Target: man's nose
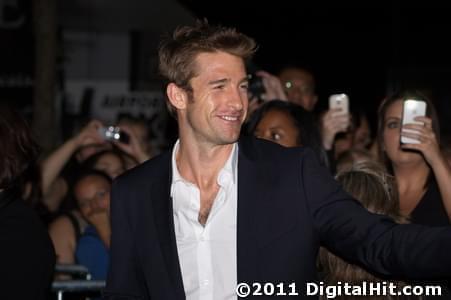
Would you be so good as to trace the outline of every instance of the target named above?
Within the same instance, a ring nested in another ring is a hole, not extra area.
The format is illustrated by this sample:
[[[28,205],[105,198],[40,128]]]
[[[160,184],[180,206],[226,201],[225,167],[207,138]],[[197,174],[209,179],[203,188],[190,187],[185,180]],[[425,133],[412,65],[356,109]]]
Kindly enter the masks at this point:
[[[242,110],[244,106],[245,101],[247,101],[247,94],[242,92],[239,87],[235,89],[232,89],[231,94],[230,92],[228,104],[231,108],[232,107],[237,110]]]

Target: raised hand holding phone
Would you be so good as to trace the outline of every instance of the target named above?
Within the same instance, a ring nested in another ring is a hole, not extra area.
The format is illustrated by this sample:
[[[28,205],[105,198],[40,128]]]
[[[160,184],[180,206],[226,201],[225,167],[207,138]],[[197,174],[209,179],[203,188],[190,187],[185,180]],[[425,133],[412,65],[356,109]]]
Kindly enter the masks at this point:
[[[403,126],[409,124],[424,125],[424,123],[420,121],[416,120],[416,117],[424,117],[426,114],[426,102],[421,100],[411,99],[404,100],[403,107],[402,121],[401,124]],[[419,139],[412,138],[401,134],[400,140],[401,144],[417,144],[421,143]],[[403,132],[412,133],[417,133],[417,131],[412,129],[403,128]]]
[[[424,101],[412,99],[404,100],[400,142],[402,149],[419,151],[430,166],[435,170],[437,166],[443,165],[445,161],[441,152],[437,137],[434,131],[431,118],[426,116],[427,105]]]
[[[330,150],[333,146],[334,141],[335,137],[338,132],[344,132],[348,129],[350,124],[349,105],[349,97],[345,94],[334,94],[329,97],[329,110],[322,116],[321,121],[321,132],[322,136],[323,146],[326,150]]]
[[[342,93],[343,94],[334,94],[329,97],[329,109],[339,111],[341,115],[342,114],[348,114],[349,112],[349,98],[346,94]]]

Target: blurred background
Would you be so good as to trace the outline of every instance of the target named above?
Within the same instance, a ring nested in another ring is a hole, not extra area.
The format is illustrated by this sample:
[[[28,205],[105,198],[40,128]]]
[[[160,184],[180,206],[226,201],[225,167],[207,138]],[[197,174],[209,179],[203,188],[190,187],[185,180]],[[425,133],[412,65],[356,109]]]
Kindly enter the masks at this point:
[[[94,118],[113,124],[121,113],[148,119],[154,145],[163,145],[171,128],[165,110],[161,86],[157,73],[157,47],[161,37],[180,25],[191,24],[198,18],[207,18],[210,23],[232,26],[255,38],[260,47],[253,63],[260,68],[275,73],[284,66],[292,64],[310,69],[316,77],[320,109],[325,108],[329,94],[345,91],[350,97],[351,106],[358,106],[366,110],[373,125],[378,104],[385,95],[399,88],[412,87],[422,90],[433,99],[440,113],[443,130],[450,133],[451,104],[450,97],[451,68],[449,34],[451,27],[450,10],[445,3],[440,4],[388,1],[361,1],[359,5],[352,1],[250,1],[142,0],[72,0],[68,1],[46,0],[0,0],[0,100],[14,105],[29,117],[44,149],[51,150],[89,119]]]

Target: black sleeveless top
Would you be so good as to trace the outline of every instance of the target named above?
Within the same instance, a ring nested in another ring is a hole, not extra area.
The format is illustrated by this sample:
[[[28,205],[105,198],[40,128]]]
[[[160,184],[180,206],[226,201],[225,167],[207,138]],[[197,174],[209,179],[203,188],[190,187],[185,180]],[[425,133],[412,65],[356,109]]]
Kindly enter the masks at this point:
[[[410,216],[410,223],[435,227],[450,226],[450,220],[444,206],[438,186],[435,180],[432,180],[428,186],[427,190],[423,197],[412,212]],[[423,299],[451,299],[451,286],[449,278],[448,280],[431,280],[419,282],[415,282],[415,284],[428,285],[440,285],[442,288],[442,297],[423,296]]]
[[[426,192],[423,197],[412,212],[410,218],[411,223],[416,224],[438,227],[441,226],[446,226],[450,225],[450,220],[447,213],[442,200],[438,186],[435,180],[432,180],[428,187]]]

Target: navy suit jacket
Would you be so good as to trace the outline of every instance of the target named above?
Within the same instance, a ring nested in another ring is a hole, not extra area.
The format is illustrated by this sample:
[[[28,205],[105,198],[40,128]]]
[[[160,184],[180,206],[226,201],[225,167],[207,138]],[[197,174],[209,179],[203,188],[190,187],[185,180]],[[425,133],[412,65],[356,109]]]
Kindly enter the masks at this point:
[[[451,228],[429,228],[416,225],[397,225],[388,218],[370,213],[343,191],[327,170],[319,165],[313,152],[306,148],[284,148],[272,143],[251,138],[239,141],[238,174],[237,252],[237,282],[284,283],[295,283],[299,298],[305,297],[305,283],[317,281],[316,258],[321,243],[339,256],[382,275],[389,275],[401,278],[438,277],[451,274]],[[110,269],[104,296],[109,299],[185,299],[183,284],[178,257],[174,229],[172,203],[170,196],[171,174],[171,153],[167,152],[141,165],[118,178],[113,184],[112,201],[112,236]]]

